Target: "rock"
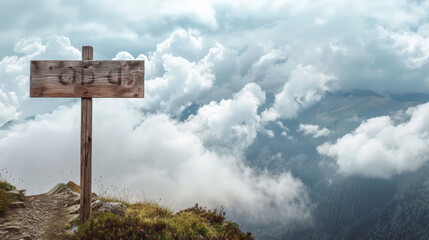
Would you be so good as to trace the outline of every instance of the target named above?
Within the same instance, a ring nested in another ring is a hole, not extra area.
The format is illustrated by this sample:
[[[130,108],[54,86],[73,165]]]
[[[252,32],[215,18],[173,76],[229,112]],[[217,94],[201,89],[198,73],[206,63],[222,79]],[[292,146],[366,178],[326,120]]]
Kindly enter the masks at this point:
[[[78,204],[80,204],[80,194],[72,191],[70,191],[67,197],[67,201],[66,206],[67,207]]]
[[[73,205],[73,206],[66,208],[66,212],[70,214],[79,214],[80,206],[81,205]]]
[[[79,185],[78,185],[72,181],[69,181],[67,184],[67,185],[70,189],[71,190],[76,193],[80,194],[81,189]],[[92,193],[92,197],[98,197],[98,195],[94,193]]]
[[[125,214],[126,207],[124,204],[117,202],[103,202],[99,200],[94,201],[91,206],[92,210],[98,211],[101,212],[110,212],[115,214],[119,216],[124,216]]]
[[[96,200],[92,202],[91,207],[92,210],[96,210],[100,208],[103,204],[103,202],[99,200]]]
[[[73,222],[74,221],[79,218],[80,215],[78,214],[71,214],[66,217],[67,218],[67,222],[68,224],[72,224]]]
[[[71,200],[72,204],[80,204],[80,197],[76,197]]]
[[[51,195],[55,194],[62,193],[69,191],[70,191],[69,187],[65,184],[64,183],[60,183],[58,184],[47,193],[47,195]]]
[[[73,182],[74,181],[69,181],[67,184],[67,185],[73,192],[80,193],[80,186]]]
[[[23,193],[17,190],[10,190],[12,191],[7,191],[6,193],[8,197],[9,201],[24,201],[25,199],[25,197]]]
[[[20,237],[20,240],[32,240],[31,236],[27,235],[24,235]]]
[[[19,231],[21,229],[20,226],[12,225],[8,225],[10,226],[5,226],[4,229],[8,231]]]
[[[11,208],[25,208],[25,203],[21,201],[16,201],[12,202],[9,206]]]
[[[80,197],[72,197],[71,199],[70,197],[67,203],[66,206],[67,207],[80,204]]]
[[[80,214],[68,214],[63,217],[64,222],[64,228],[63,226],[64,232],[68,235],[73,236],[77,229],[77,222],[74,220],[79,219]],[[69,239],[73,239],[75,238],[71,238]]]

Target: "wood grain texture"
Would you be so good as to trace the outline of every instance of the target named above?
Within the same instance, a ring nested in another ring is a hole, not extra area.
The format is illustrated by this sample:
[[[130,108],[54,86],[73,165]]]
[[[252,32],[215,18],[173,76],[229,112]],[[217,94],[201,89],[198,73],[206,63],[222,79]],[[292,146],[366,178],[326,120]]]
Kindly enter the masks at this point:
[[[82,98],[81,101],[81,172],[80,170],[81,177],[80,181],[81,189],[80,201],[81,211],[81,221],[85,223],[88,221],[91,215],[92,181],[92,98]]]
[[[49,60],[43,61],[31,61],[30,72],[30,97],[81,97],[104,98],[144,98],[144,60],[110,61],[93,61],[86,58],[82,61],[53,61]],[[92,54],[92,47],[91,50],[86,50],[82,54]]]
[[[93,47],[91,46],[83,46],[82,49],[82,60],[93,60]]]
[[[81,98],[81,156],[80,183],[81,187],[80,200],[80,219],[82,223],[86,223],[90,219],[91,215],[92,181],[92,98]],[[82,59],[87,59],[91,60],[93,57],[93,51],[91,47],[86,46],[82,48]]]

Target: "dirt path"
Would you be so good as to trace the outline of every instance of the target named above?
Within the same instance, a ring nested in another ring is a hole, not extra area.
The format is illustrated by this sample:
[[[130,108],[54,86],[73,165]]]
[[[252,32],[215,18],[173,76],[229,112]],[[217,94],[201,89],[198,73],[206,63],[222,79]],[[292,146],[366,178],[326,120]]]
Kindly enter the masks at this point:
[[[17,240],[21,239],[26,240],[34,240],[65,239],[68,237],[64,232],[68,222],[76,215],[71,215],[66,210],[67,207],[77,204],[79,200],[79,196],[68,189],[64,188],[56,191],[38,195],[28,196],[25,201],[25,207],[21,208],[11,209],[6,212],[4,216],[0,217],[0,239]]]

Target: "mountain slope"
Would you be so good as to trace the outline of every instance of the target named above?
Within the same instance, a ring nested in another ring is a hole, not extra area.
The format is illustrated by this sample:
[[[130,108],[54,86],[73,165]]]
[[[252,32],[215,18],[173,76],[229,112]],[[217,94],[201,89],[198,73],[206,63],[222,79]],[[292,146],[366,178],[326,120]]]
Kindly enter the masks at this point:
[[[387,97],[368,92],[354,92],[352,93],[329,93],[316,104],[302,111],[298,117],[281,121],[286,128],[282,128],[277,124],[271,124],[267,128],[274,131],[274,138],[261,133],[246,153],[246,164],[262,171],[267,170],[273,174],[289,171],[306,185],[311,199],[311,211],[312,219],[305,222],[296,222],[284,224],[282,230],[276,227],[266,228],[260,231],[276,232],[276,239],[369,239],[375,231],[380,233],[379,239],[388,233],[397,234],[390,226],[396,225],[404,227],[411,225],[423,226],[426,220],[422,219],[414,222],[406,218],[416,219],[414,215],[403,214],[405,207],[413,208],[407,204],[414,204],[416,209],[426,209],[425,200],[429,202],[428,196],[424,194],[420,195],[420,202],[414,202],[407,196],[412,195],[417,199],[412,192],[421,187],[425,176],[429,175],[429,167],[422,167],[417,171],[404,173],[387,180],[358,177],[360,176],[345,177],[337,174],[335,160],[320,155],[315,148],[325,142],[332,142],[350,132],[360,125],[362,121],[374,117],[387,115],[391,116],[410,107],[419,105],[427,99],[428,94]],[[322,128],[327,127],[331,132],[328,136],[315,138],[310,135],[306,135],[298,129],[300,124],[314,124]],[[267,239],[264,234],[256,234],[258,239]],[[282,131],[286,131],[287,135],[281,135]],[[414,229],[420,233],[422,229]],[[399,216],[405,216],[404,220]],[[370,221],[375,227],[371,227]]]

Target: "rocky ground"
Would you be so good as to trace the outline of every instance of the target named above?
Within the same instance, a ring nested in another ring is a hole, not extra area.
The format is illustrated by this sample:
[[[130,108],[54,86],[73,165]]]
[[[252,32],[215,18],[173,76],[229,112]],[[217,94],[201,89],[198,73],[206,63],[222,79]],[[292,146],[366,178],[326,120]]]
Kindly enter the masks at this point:
[[[15,204],[11,209],[7,210],[4,216],[0,216],[0,239],[17,240],[21,239],[25,240],[52,239],[66,239],[70,232],[71,222],[78,217],[79,195],[64,184],[59,184],[47,193],[38,195],[29,196],[24,199],[22,203]]]

